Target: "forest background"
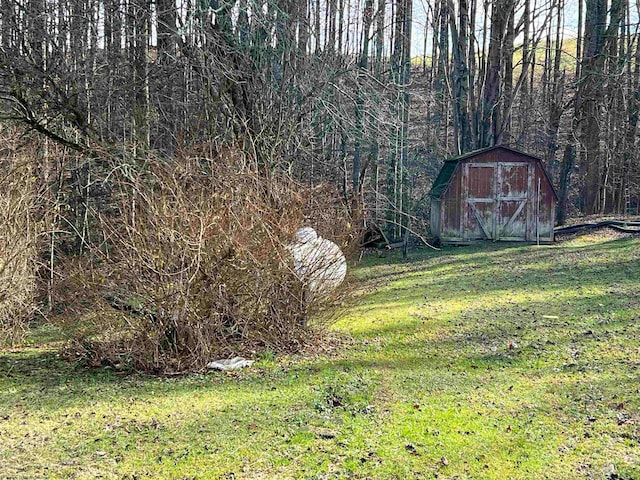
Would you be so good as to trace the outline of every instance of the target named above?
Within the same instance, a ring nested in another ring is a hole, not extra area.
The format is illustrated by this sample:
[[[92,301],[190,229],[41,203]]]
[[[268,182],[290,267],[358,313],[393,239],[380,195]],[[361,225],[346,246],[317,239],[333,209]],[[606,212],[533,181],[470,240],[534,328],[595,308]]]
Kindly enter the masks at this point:
[[[97,145],[126,162],[152,151],[171,156],[179,149],[208,141],[219,147],[240,142],[254,151],[261,163],[286,170],[312,186],[327,181],[339,187],[345,199],[357,199],[373,221],[396,237],[409,215],[427,207],[424,194],[444,158],[497,144],[506,144],[543,157],[562,199],[559,211],[561,222],[568,209],[573,213],[623,212],[638,203],[638,169],[635,155],[638,91],[638,5],[625,0],[588,0],[410,1],[382,0],[238,1],[3,0],[0,8],[2,125],[19,125],[40,134],[36,139],[49,147],[38,149],[47,180],[62,166],[70,171],[87,207],[92,201],[88,175],[99,176]]]

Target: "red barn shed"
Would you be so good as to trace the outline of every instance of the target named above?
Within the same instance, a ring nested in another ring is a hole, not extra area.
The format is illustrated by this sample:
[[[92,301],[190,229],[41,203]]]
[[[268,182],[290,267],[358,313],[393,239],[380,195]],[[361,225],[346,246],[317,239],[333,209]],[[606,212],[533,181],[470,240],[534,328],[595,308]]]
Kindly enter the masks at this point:
[[[442,243],[449,244],[471,243],[484,240],[522,241],[548,243],[554,241],[555,208],[558,198],[540,158],[519,151],[505,146],[496,146],[476,151],[445,161],[443,166],[431,189],[431,231]]]

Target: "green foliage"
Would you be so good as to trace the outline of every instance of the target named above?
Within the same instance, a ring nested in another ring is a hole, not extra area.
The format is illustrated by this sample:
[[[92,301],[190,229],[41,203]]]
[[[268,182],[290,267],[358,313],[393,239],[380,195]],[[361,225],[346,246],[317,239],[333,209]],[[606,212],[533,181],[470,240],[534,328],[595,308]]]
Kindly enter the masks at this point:
[[[364,285],[359,302],[340,320],[330,352],[309,357],[263,355],[251,369],[233,373],[164,378],[118,374],[108,369],[87,370],[61,361],[46,347],[0,353],[0,462],[7,477],[90,478],[303,478],[419,479],[430,478],[517,479],[639,478],[640,407],[637,372],[640,361],[640,298],[640,240],[589,235],[546,247],[492,244],[412,253],[410,262],[403,262],[399,255],[367,257],[357,272]]]

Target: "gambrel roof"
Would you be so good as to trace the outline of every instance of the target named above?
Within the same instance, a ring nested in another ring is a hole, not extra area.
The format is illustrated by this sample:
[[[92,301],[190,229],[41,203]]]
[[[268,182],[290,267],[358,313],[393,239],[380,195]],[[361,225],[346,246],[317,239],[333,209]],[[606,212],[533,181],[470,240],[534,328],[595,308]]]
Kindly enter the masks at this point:
[[[504,145],[496,145],[498,146],[488,147],[472,151],[446,160],[431,188],[429,195],[435,198],[441,198],[447,189],[450,182],[457,167],[460,162],[487,152],[499,149],[505,150],[520,156],[526,157],[539,163],[542,170],[550,186],[556,201],[558,201],[558,196],[544,165],[541,158],[535,156]]]

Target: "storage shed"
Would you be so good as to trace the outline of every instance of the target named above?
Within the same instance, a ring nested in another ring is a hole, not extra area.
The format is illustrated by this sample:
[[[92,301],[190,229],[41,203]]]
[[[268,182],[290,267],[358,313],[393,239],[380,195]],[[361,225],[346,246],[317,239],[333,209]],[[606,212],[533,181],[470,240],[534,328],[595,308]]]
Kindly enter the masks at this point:
[[[443,244],[466,244],[485,240],[500,241],[519,241],[548,243],[554,241],[555,208],[558,198],[553,186],[540,158],[505,146],[496,146],[475,151],[446,161],[443,166],[431,189],[431,231]]]

